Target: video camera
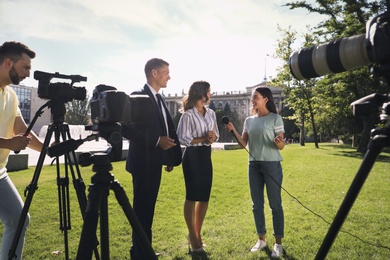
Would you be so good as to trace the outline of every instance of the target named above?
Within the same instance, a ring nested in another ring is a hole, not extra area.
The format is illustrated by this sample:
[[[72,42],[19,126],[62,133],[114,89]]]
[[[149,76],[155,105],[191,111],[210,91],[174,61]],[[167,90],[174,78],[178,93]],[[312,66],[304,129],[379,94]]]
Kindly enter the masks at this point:
[[[366,35],[363,34],[344,38],[318,45],[306,48],[293,52],[289,60],[290,71],[295,78],[299,80],[312,78],[322,76],[331,73],[337,73],[346,71],[361,67],[372,63],[376,63],[375,72],[383,73],[384,70],[389,71],[390,57],[390,14],[388,11],[370,19],[366,24]]]
[[[95,87],[90,103],[91,111],[91,119],[94,124],[106,124],[118,122],[126,124],[133,123],[146,123],[150,121],[152,114],[152,104],[148,95],[131,95],[129,96],[123,92],[119,91],[114,87],[101,84]]]
[[[122,154],[122,143],[121,124],[146,123],[150,121],[153,114],[152,105],[151,101],[148,95],[128,95],[111,86],[101,84],[95,87],[90,101],[91,115],[91,120],[93,124],[85,126],[85,130],[96,132],[98,134],[93,134],[84,139],[75,140],[71,139],[48,148],[48,155],[52,157],[62,155],[70,151],[75,150],[86,141],[94,140],[100,137],[104,138],[111,146],[106,152],[109,156],[111,161],[117,161],[121,160]],[[93,160],[93,156],[89,153],[82,153],[79,158],[80,166],[87,166],[91,164]]]
[[[150,122],[153,113],[151,100],[148,95],[128,95],[122,91],[118,91],[115,87],[101,84],[94,89],[90,102],[92,125],[85,126],[85,129],[97,132],[112,146],[108,152],[111,158],[111,161],[117,161],[121,159],[122,151],[122,142],[121,125],[144,123]],[[91,161],[86,159],[91,155],[83,155],[81,165],[89,165],[86,163]]]
[[[87,81],[87,77],[85,77],[78,75],[64,75],[57,72],[53,74],[53,73],[44,72],[40,71],[34,71],[34,79],[39,80],[38,89],[38,96],[43,99],[60,100],[68,102],[74,100],[85,100],[86,96],[86,91],[85,87],[74,87],[73,84],[77,82]],[[53,78],[70,79],[72,83],[49,83]]]

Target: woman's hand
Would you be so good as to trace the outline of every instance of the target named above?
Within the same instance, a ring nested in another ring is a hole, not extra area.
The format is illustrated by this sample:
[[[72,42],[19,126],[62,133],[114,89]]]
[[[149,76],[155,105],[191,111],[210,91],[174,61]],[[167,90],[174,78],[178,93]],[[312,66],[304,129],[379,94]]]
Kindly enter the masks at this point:
[[[277,148],[281,150],[283,149],[285,145],[285,141],[283,137],[284,136],[278,135],[274,138],[274,142]]]
[[[235,129],[234,125],[230,122],[225,125],[225,129],[229,132],[236,130]]]
[[[207,136],[207,143],[210,144],[211,144],[216,141],[217,137],[214,131],[208,131]]]

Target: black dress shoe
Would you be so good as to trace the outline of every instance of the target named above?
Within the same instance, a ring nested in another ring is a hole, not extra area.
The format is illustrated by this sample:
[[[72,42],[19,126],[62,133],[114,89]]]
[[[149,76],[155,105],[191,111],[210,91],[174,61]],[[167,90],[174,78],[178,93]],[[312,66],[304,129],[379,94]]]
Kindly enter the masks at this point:
[[[133,260],[137,260],[140,258],[136,258],[131,252],[130,255],[130,259]],[[155,253],[156,257],[157,258],[161,256],[161,253]]]

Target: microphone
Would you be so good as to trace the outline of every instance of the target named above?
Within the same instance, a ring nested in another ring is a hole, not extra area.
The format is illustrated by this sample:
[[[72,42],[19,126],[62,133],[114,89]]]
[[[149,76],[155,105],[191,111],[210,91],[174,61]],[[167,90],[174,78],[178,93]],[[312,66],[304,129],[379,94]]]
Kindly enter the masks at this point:
[[[227,116],[223,116],[221,119],[222,123],[226,125],[230,122],[229,118]],[[235,136],[233,130],[231,130],[230,133],[232,133],[235,138]]]
[[[227,116],[223,116],[221,119],[222,123],[226,125],[227,124],[230,122],[229,118]],[[238,142],[239,142],[238,138],[235,136],[237,135],[235,135],[233,130],[230,130],[230,132],[237,141]]]

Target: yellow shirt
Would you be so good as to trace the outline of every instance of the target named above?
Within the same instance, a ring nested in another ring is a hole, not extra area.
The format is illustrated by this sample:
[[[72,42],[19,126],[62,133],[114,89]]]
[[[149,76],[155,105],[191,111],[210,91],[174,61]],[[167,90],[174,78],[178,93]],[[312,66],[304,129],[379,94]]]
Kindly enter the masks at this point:
[[[6,86],[3,91],[0,88],[0,136],[4,138],[11,138],[13,135],[13,131],[15,119],[17,116],[21,116],[21,112],[18,106],[18,99],[16,94],[14,90],[10,86]],[[8,157],[10,150],[8,149],[0,149],[0,175],[5,169],[3,168],[7,165]]]

